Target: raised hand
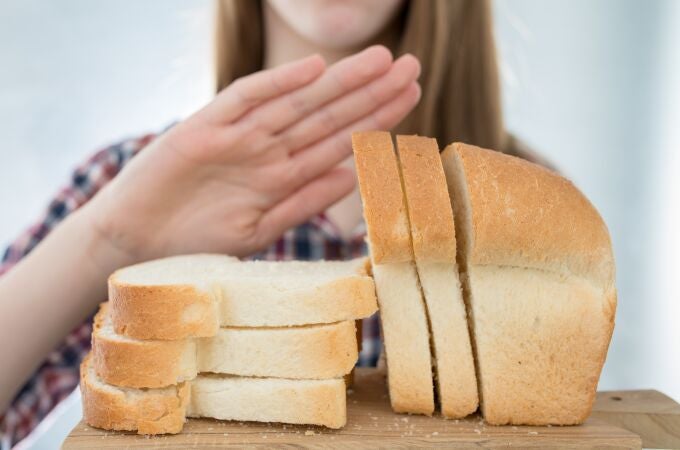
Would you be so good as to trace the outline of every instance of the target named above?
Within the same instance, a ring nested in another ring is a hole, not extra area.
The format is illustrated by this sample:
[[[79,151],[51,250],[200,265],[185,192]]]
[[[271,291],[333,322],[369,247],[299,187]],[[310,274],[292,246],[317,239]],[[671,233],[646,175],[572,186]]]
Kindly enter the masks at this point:
[[[388,49],[376,46],[345,59],[328,68],[320,57],[314,56],[237,80],[223,91],[208,105],[170,130],[135,157],[115,179],[84,208],[95,228],[114,246],[129,255],[132,260],[142,260],[174,254],[207,251],[242,256],[258,251],[277,239],[283,232],[325,209],[352,190],[355,180],[354,173],[337,165],[351,154],[350,131],[370,129],[390,129],[401,121],[419,101],[420,87],[416,82],[421,67],[414,57],[407,54],[394,62]]]

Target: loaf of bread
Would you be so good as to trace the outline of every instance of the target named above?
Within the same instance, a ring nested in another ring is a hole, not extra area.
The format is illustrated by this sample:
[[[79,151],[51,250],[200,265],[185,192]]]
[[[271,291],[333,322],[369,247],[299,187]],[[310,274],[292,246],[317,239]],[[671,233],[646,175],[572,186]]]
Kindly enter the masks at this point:
[[[491,424],[564,425],[582,423],[589,414],[613,329],[616,298],[613,255],[607,228],[594,207],[569,181],[535,164],[488,150],[462,144],[452,144],[440,155],[435,140],[416,136],[397,136],[396,150],[387,132],[354,133],[353,146],[383,329],[391,403],[396,412],[432,414],[434,397],[444,417],[463,417],[480,406],[485,419]]]
[[[601,217],[588,200],[566,179],[537,165],[492,151],[462,144],[453,144],[444,150],[442,158],[454,210],[459,259],[462,263],[476,356],[482,410],[485,420],[492,424],[566,425],[582,423],[590,412],[613,329],[616,304],[615,269],[609,234]]]

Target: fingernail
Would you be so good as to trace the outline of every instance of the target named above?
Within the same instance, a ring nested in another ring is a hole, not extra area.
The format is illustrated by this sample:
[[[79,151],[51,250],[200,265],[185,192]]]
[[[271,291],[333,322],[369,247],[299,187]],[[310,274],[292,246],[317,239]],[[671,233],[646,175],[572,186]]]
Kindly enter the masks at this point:
[[[422,67],[419,60],[413,55],[409,53],[406,54],[401,57],[404,57],[413,60],[416,66],[416,78],[418,78],[419,77],[421,73]]]
[[[318,64],[323,67],[325,67],[325,60],[319,53],[315,53],[306,58],[307,62],[314,62]]]
[[[422,94],[422,90],[420,85],[416,81],[415,86],[415,91],[416,89],[415,98],[415,102],[417,103],[420,99]]]
[[[367,48],[362,52],[360,53],[380,53],[387,56],[389,58],[390,62],[393,60],[393,56],[391,51],[386,47],[381,45],[374,45],[372,46]]]

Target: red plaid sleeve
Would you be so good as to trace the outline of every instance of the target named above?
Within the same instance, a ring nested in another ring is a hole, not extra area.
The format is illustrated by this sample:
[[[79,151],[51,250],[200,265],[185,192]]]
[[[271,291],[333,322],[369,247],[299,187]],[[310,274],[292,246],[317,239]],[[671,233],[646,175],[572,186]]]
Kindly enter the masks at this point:
[[[91,319],[77,327],[48,355],[46,359],[16,395],[8,409],[0,417],[0,431],[3,443],[9,443],[10,447],[23,438],[63,399],[76,387],[79,381],[79,363],[90,349]],[[109,182],[136,153],[154,139],[155,135],[150,134],[137,139],[131,139],[102,149],[75,170],[70,181],[49,204],[46,212],[40,221],[29,228],[5,251],[0,264],[0,276],[7,272],[24,257],[68,215],[92,198],[105,184]]]

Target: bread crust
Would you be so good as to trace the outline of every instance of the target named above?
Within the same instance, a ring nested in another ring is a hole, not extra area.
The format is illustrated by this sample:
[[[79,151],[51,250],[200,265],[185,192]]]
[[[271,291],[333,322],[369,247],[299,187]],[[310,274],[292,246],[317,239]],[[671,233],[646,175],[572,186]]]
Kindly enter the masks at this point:
[[[92,338],[92,363],[98,376],[106,383],[117,386],[137,388],[158,388],[172,385],[195,378],[197,374],[195,341],[191,339],[173,340],[141,340],[108,336],[103,333],[106,317],[111,312],[108,303],[102,303],[99,310],[94,319]],[[188,368],[182,364],[184,361],[193,362]]]
[[[199,372],[211,372],[245,376],[311,379],[338,378],[350,372],[358,359],[354,321],[346,321],[333,324],[306,327],[221,329],[215,337],[179,340],[138,340],[103,332],[109,305],[104,303],[95,317],[92,338],[92,363],[99,378],[111,385],[135,388],[158,388],[172,385],[195,378]]]
[[[109,279],[109,300],[111,304],[111,317],[116,333],[140,339],[183,339],[189,337],[204,337],[214,335],[219,327],[216,296],[210,293],[201,291],[190,285],[167,285],[153,286],[133,285],[118,281],[115,272]]]
[[[446,181],[439,153],[439,148],[435,139],[421,136],[409,136],[397,135],[398,158],[401,166],[414,251],[416,260],[428,262],[456,262],[456,240],[452,209],[448,193]]]
[[[128,397],[124,391],[116,388],[106,388],[94,379],[90,364],[91,359],[88,354],[81,365],[80,384],[83,406],[83,418],[86,423],[94,427],[110,430],[136,431],[140,434],[176,434],[182,430],[185,420],[187,406],[190,400],[190,391],[188,382],[161,390],[148,390],[142,396]]]
[[[352,140],[356,169],[363,206],[363,210],[372,260],[375,264],[398,263],[412,260],[411,240],[396,157],[390,133],[381,131],[352,133]]]
[[[569,181],[553,172],[535,164],[497,152],[461,143],[455,143],[448,146],[441,155],[445,165],[452,163],[452,159],[457,158],[464,169],[466,188],[472,208],[471,221],[471,238],[468,248],[464,249],[469,264],[489,264],[536,268],[585,278],[607,290],[614,284],[615,268],[610,238],[606,225],[597,211],[584,195]]]
[[[458,230],[459,262],[465,265],[470,324],[474,333],[482,409],[486,421],[492,424],[540,425],[553,424],[566,425],[582,423],[589,414],[613,329],[616,305],[615,270],[609,234],[603,220],[589,201],[567,180],[539,166],[513,157],[463,144],[452,144],[441,155],[452,197]]]

